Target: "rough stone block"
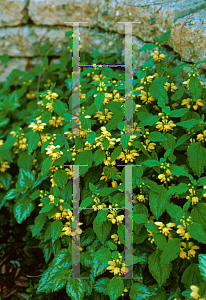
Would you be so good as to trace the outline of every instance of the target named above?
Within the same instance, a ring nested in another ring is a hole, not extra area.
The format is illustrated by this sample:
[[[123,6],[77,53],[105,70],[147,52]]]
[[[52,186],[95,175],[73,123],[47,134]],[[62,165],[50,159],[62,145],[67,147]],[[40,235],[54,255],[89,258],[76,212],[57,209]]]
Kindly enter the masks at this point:
[[[1,14],[0,19],[0,27],[5,26],[14,26],[19,24],[22,18],[24,9],[27,5],[27,0],[0,0],[0,10]],[[24,24],[26,23],[28,19],[27,15],[26,14],[23,20],[22,19],[22,24]]]

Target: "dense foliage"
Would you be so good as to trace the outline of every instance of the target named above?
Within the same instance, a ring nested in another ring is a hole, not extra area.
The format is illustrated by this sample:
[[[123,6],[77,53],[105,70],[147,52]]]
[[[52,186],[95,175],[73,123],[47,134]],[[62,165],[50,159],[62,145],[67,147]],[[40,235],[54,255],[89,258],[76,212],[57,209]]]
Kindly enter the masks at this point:
[[[116,136],[124,133],[125,92],[124,70],[97,67],[96,64],[102,63],[102,56],[96,49],[92,55],[86,54],[86,63],[94,66],[80,68],[81,84],[80,88],[81,112],[75,119],[81,126],[81,131],[85,136],[71,136],[72,124],[72,39],[69,40],[69,47],[62,55],[60,64],[48,64],[47,47],[42,48],[43,60],[43,68],[38,66],[26,72],[15,70],[10,74],[6,83],[0,87],[0,208],[5,207],[15,218],[18,223],[22,223],[32,232],[32,237],[43,251],[47,268],[39,281],[36,293],[42,295],[65,289],[71,300],[107,299],[156,300],[205,299],[206,295],[206,256],[205,252],[206,236],[206,178],[205,174],[206,160],[205,140],[206,136],[206,124],[202,107],[206,97],[206,90],[198,79],[199,75],[195,68],[201,61],[194,65],[182,64],[172,69],[166,67],[165,56],[160,53],[161,44],[169,38],[170,30],[159,38],[155,37],[156,42],[145,45],[139,52],[158,48],[133,79],[133,108],[134,132],[137,136]],[[135,165],[132,170],[133,208],[133,242],[134,254],[133,259],[134,269],[133,276],[140,279],[115,280],[117,276],[123,276],[125,271],[124,256],[125,233],[124,210],[116,209],[125,207],[125,167],[116,166],[121,163]],[[73,175],[72,167],[63,164],[88,165],[80,168],[80,208],[92,207],[93,210],[80,210],[80,241],[81,277],[89,277],[89,279],[64,279],[72,276],[72,215],[73,199],[72,179]],[[184,87],[178,89],[173,81],[186,65],[192,68],[192,73],[185,73],[188,78],[184,83]],[[107,63],[115,63],[115,54],[107,58]],[[150,69],[155,63],[157,71],[154,75]],[[67,32],[66,36],[71,38],[71,32]]]

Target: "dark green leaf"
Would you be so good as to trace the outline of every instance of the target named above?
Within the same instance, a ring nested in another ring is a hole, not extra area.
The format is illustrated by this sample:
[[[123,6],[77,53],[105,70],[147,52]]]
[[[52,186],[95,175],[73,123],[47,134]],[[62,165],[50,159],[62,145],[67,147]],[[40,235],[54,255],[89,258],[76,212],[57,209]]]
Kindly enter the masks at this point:
[[[22,199],[18,199],[14,208],[14,214],[16,219],[19,224],[29,216],[34,209],[35,208],[33,202],[31,202],[31,200],[27,198],[20,198]]]

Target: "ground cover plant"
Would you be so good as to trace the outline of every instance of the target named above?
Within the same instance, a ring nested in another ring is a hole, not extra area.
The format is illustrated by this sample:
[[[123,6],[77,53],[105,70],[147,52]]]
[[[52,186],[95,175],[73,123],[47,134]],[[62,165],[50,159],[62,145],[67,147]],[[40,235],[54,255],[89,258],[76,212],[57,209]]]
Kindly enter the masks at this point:
[[[124,72],[117,69],[96,67],[102,62],[102,55],[96,50],[92,55],[86,54],[86,62],[94,64],[92,68],[86,67],[80,69],[81,79],[80,95],[81,103],[81,114],[75,118],[81,125],[81,131],[86,137],[70,136],[72,127],[72,39],[69,40],[69,47],[62,55],[60,64],[49,65],[45,46],[42,50],[44,56],[43,75],[39,80],[41,67],[37,66],[28,72],[14,71],[9,75],[8,82],[1,86],[0,95],[1,125],[0,132],[0,208],[5,209],[14,216],[18,224],[23,224],[30,231],[30,239],[42,249],[46,267],[35,289],[30,288],[36,299],[65,289],[68,300],[93,299],[170,300],[196,299],[203,300],[206,296],[206,256],[205,252],[206,236],[206,178],[205,174],[206,160],[205,140],[206,136],[206,123],[201,108],[206,100],[206,90],[199,80],[196,65],[182,64],[172,69],[168,68],[161,53],[161,45],[170,37],[170,30],[159,38],[155,37],[154,42],[144,46],[138,51],[145,51],[153,49],[152,58],[144,64],[133,82],[133,108],[134,130],[139,136],[122,136],[117,139],[117,134],[124,134],[125,122]],[[117,167],[118,164],[141,165],[132,169],[133,206],[133,242],[134,254],[133,258],[134,270],[133,276],[140,279],[115,280],[123,275],[125,271],[124,256],[125,235],[124,210],[117,210],[125,207],[125,167]],[[72,192],[72,168],[63,164],[83,165],[86,161],[87,167],[80,167],[80,208],[92,207],[94,210],[80,210],[80,230],[75,233],[80,233],[80,247],[81,277],[89,277],[89,279],[63,279],[72,275],[72,209],[73,205]],[[183,83],[183,87],[178,89],[175,85],[174,78],[187,66],[191,67],[191,72],[184,75],[188,77]],[[115,55],[107,58],[107,63],[114,63]],[[155,73],[150,70],[155,63],[156,69]],[[67,32],[66,36],[71,37],[72,32]]]

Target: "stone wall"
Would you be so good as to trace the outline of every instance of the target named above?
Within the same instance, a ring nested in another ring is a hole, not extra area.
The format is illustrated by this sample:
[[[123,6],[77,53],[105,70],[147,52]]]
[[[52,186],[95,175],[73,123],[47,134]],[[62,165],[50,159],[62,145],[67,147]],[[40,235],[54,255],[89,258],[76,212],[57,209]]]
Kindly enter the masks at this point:
[[[142,0],[83,0],[8,0],[0,0],[0,8],[1,12],[0,21],[0,56],[6,53],[9,55],[10,59],[6,66],[3,64],[0,65],[0,81],[4,82],[12,69],[17,68],[21,70],[25,70],[29,61],[33,65],[41,64],[40,47],[49,43],[50,49],[51,60],[58,59],[63,51],[67,49],[69,39],[65,37],[65,32],[72,29],[71,25],[63,23],[73,21],[84,21],[88,23],[80,25],[80,45],[85,49],[91,53],[97,48],[101,52],[116,52],[119,58],[119,63],[124,63],[124,41],[125,25],[116,23],[125,21],[132,22],[136,20],[142,22],[138,24],[133,24],[133,62],[134,74],[141,69],[138,67],[151,57],[151,54],[155,49],[138,53],[138,50],[146,43],[152,42],[155,36],[159,37],[165,32],[171,29],[171,37],[165,42],[161,53],[166,55],[165,61],[169,63],[176,55],[177,57],[170,66],[173,67],[181,63],[180,50],[180,33],[183,23],[186,22],[182,30],[181,42],[182,58],[182,62],[194,64],[193,63],[206,59],[206,9],[206,0],[178,0],[174,1]],[[206,84],[206,63],[202,63],[198,68],[201,80]],[[201,10],[192,16],[186,21],[189,16],[198,10]],[[181,73],[178,81],[182,82]],[[192,70],[189,68],[185,68],[186,72]]]

